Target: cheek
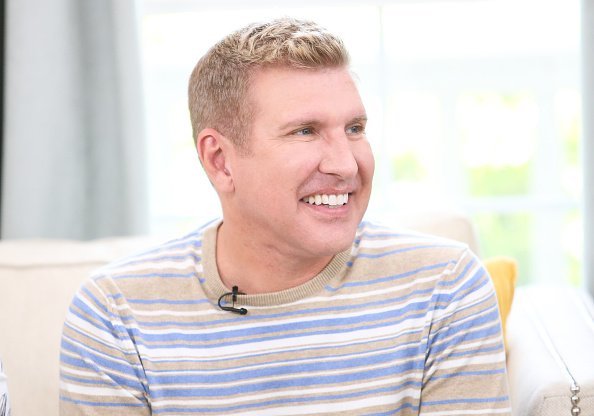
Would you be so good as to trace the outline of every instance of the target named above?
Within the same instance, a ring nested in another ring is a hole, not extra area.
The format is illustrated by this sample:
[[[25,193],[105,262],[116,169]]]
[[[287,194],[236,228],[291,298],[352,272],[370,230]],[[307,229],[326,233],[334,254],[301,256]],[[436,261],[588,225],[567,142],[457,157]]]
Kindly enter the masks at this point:
[[[273,180],[282,180],[286,182],[291,183],[296,187],[310,176],[317,170],[319,163],[319,155],[322,153],[309,143],[300,143],[291,147],[281,155],[277,155],[274,159],[274,173],[270,173]]]

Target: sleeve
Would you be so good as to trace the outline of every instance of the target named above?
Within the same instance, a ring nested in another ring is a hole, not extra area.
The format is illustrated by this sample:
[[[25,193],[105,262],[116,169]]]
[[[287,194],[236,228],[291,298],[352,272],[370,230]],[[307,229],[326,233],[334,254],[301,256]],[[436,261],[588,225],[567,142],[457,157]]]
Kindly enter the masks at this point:
[[[465,250],[460,258],[445,272],[436,287],[432,299],[432,312],[429,316],[427,324],[429,328],[428,335],[419,414],[427,416],[448,415],[511,415],[508,391],[505,355],[500,319],[494,287],[488,274],[478,259],[469,250]]]
[[[7,378],[3,371],[2,363],[0,360],[0,416],[10,416],[11,412],[10,409],[10,405],[8,393]]]
[[[89,280],[75,296],[67,313],[62,335],[60,362],[60,415],[131,415],[138,416],[151,414],[146,379],[138,351],[133,338],[133,330],[125,325],[126,320],[118,312],[115,301],[116,295],[107,296],[101,289],[95,280]]]

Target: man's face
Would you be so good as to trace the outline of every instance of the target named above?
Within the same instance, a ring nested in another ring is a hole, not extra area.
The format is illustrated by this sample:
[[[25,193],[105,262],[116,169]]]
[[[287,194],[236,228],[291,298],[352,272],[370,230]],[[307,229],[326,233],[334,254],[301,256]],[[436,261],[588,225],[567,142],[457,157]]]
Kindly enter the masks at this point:
[[[229,218],[241,225],[241,231],[267,247],[296,258],[331,256],[349,247],[353,240],[356,229],[368,205],[374,168],[374,159],[365,134],[366,113],[357,89],[347,68],[316,70],[300,70],[281,67],[261,69],[253,75],[248,98],[255,111],[248,140],[249,155],[232,148],[229,158],[234,184],[234,190],[228,204],[223,204],[225,221]]]

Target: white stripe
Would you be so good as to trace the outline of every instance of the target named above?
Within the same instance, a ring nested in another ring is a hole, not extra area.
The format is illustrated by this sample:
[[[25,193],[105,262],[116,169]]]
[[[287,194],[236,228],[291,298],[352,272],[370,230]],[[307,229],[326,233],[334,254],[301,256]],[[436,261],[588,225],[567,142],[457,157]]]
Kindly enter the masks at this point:
[[[390,248],[392,250],[397,250],[401,248],[417,248],[428,244],[432,245],[445,244],[453,248],[460,249],[467,248],[466,244],[453,240],[431,236],[426,236],[426,239],[421,235],[419,236],[390,237],[383,239],[367,239],[361,240],[359,247],[366,248]]]
[[[93,371],[89,371],[77,369],[69,367],[67,367],[65,363],[60,368],[61,372],[73,375],[85,377],[89,379],[97,377],[97,373]],[[62,353],[69,356],[75,358],[79,358],[68,352],[64,351]]]
[[[504,413],[511,414],[511,410],[510,406],[505,408],[497,409],[487,409],[465,410],[449,410],[429,412],[422,411],[418,416],[435,416],[470,415],[498,414]]]
[[[61,390],[66,391],[72,393],[90,396],[100,396],[121,397],[130,398],[138,400],[130,391],[122,389],[109,388],[97,387],[92,387],[73,384],[66,382],[62,381],[60,384]]]

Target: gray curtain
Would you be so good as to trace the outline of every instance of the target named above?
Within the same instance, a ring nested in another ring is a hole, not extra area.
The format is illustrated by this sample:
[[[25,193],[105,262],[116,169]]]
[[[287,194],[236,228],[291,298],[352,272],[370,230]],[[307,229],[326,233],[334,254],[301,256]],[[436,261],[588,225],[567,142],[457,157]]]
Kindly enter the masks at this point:
[[[133,0],[7,0],[5,130],[2,212],[2,238],[42,237],[86,239],[107,236],[137,234],[147,232],[147,189],[145,169],[145,148],[136,6]]]

